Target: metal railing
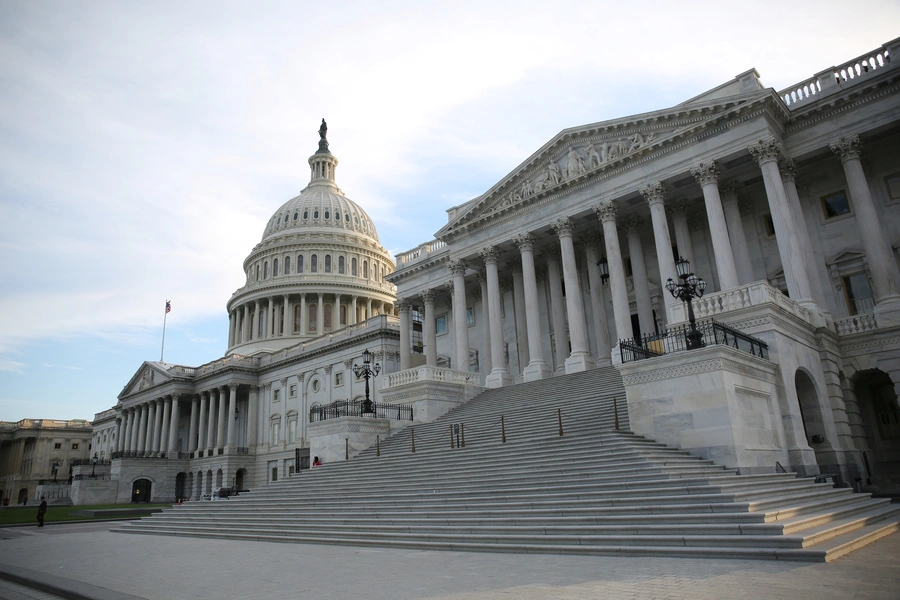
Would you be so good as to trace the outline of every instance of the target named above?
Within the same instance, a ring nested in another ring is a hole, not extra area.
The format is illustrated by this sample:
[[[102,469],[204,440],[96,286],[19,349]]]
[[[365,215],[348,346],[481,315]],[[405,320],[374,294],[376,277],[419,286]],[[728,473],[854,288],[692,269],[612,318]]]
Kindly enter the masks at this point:
[[[688,334],[692,331],[689,324],[670,328],[663,333],[619,341],[621,358],[623,363],[689,350]],[[766,343],[755,337],[713,320],[697,323],[696,328],[701,334],[704,345],[725,345],[764,359],[768,359],[768,347]]]
[[[147,451],[117,451],[110,454],[112,459],[126,458],[147,459],[166,459],[167,453],[163,451],[159,452]]]
[[[370,415],[375,418],[409,421],[413,421],[413,407],[409,405],[379,403],[372,401],[371,405],[374,413],[363,413],[364,402],[344,400],[330,403],[326,405],[314,405],[310,408],[309,423],[350,416],[361,417]]]
[[[108,465],[112,464],[110,459],[100,459],[98,458],[96,463],[91,462],[95,459],[89,458],[82,458],[80,459],[74,459],[70,461],[70,466],[81,466],[85,465],[90,466],[95,463],[97,466]]]

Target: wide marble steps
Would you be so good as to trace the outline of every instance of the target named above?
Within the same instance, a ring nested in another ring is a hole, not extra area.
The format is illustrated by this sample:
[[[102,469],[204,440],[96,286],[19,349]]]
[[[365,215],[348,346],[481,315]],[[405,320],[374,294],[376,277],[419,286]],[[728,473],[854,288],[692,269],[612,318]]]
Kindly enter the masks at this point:
[[[780,559],[816,561],[830,560],[900,528],[900,505],[786,474],[743,475],[627,431],[614,429],[613,397],[618,398],[620,427],[628,426],[621,379],[613,369],[598,369],[589,372],[487,391],[432,423],[417,425],[387,439],[349,461],[327,464],[225,501],[187,503],[121,527],[118,532],[251,540],[474,551],[650,556],[693,556]],[[451,424],[462,423],[466,447],[451,446]]]

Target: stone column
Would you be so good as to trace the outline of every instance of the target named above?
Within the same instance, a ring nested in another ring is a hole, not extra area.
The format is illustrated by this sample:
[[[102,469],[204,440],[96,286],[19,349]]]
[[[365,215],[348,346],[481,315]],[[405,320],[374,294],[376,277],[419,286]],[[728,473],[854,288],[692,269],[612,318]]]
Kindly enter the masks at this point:
[[[234,342],[235,312],[230,310],[229,315],[229,320],[228,343],[228,347],[232,346]]]
[[[411,368],[411,346],[410,339],[411,335],[410,328],[410,315],[411,305],[406,299],[398,299],[397,304],[400,314],[400,370],[407,370]]]
[[[358,320],[357,309],[357,301],[358,295],[351,295],[351,310],[350,323],[351,325],[356,324]]]
[[[551,376],[551,370],[544,359],[540,326],[539,304],[533,253],[534,237],[526,233],[516,237],[515,242],[519,249],[522,261],[522,270],[528,346],[529,356],[529,364],[523,371],[523,381],[533,381],[546,378]]]
[[[241,343],[249,342],[250,336],[249,309],[249,303],[245,303],[243,307],[243,315],[241,321],[241,326],[242,330],[241,335]]]
[[[523,372],[530,359],[528,349],[528,338],[526,322],[524,296],[524,287],[523,276],[521,270],[521,261],[517,264],[511,262],[508,266],[512,274],[513,284],[513,297],[515,316],[515,323],[516,343],[519,369]]]
[[[150,409],[147,446],[146,450],[152,452],[157,452],[159,449],[161,419],[162,415],[159,409],[159,400],[156,399],[149,402]]]
[[[666,193],[665,186],[660,182],[655,182],[646,187],[642,188],[639,192],[649,206],[654,234],[654,238],[660,276],[660,289],[665,290],[664,286],[669,278],[677,282],[679,281],[675,267],[675,259],[672,252],[672,247],[667,218],[664,205]],[[665,319],[667,323],[672,323],[674,319],[673,312],[673,306],[678,304],[678,300],[665,291],[661,291],[666,309]]]
[[[119,450],[122,452],[129,450],[131,445],[132,428],[131,425],[133,411],[130,409],[123,411],[124,428],[122,436],[120,436],[120,446]]]
[[[491,338],[491,355],[492,369],[485,381],[485,387],[492,388],[500,387],[510,384],[512,381],[504,360],[500,285],[497,262],[499,253],[495,247],[486,247],[480,253],[485,263],[488,293],[489,322]],[[465,311],[462,316],[465,320]],[[464,326],[468,325],[464,321]]]
[[[373,316],[372,311],[372,299],[370,298],[366,298],[366,310],[365,319],[371,318]]]
[[[617,206],[612,200],[607,200],[596,206],[594,210],[602,224],[610,278],[610,285],[616,330],[616,335],[619,340],[633,338],[633,334],[624,267],[619,243],[618,232],[616,224]]]
[[[493,367],[493,363],[491,353],[491,335],[487,280],[486,272],[476,270],[475,274],[480,286],[480,291],[482,312],[481,317],[482,327],[480,328],[482,335],[482,345],[481,354],[484,359],[485,372],[486,376],[490,374]]]
[[[640,328],[642,336],[654,334],[656,329],[649,290],[649,283],[640,235],[640,228],[643,224],[643,219],[637,216],[633,216],[623,220],[622,225],[626,232],[629,249],[632,272],[632,278]]]
[[[136,451],[144,451],[146,439],[147,415],[147,408],[145,404],[142,404],[138,406],[139,412],[138,425],[137,432],[138,434],[136,438],[133,450]]]
[[[782,165],[781,170],[782,182],[785,190],[788,210],[791,214],[792,221],[799,226],[796,232],[802,255],[802,263],[805,267],[807,277],[809,281],[812,298],[824,313],[827,305],[817,266],[817,261],[814,254],[805,217],[804,217],[796,184],[796,169],[793,160],[788,159]]]
[[[684,198],[673,201],[669,205],[669,209],[671,213],[672,223],[679,254],[679,258],[683,258],[695,265],[692,242],[688,222],[688,203]]]
[[[301,299],[300,322],[300,333],[303,335],[308,335],[308,320],[306,298],[305,292],[300,294]]]
[[[549,316],[553,328],[554,352],[554,372],[558,374],[565,374],[565,361],[568,356],[568,335],[559,264],[560,250],[555,247],[543,248],[542,255],[546,258],[547,272],[547,282],[550,298]]]
[[[607,309],[604,289],[597,264],[599,260],[595,246],[599,236],[595,231],[593,234],[585,240],[585,257],[587,265],[588,278],[591,296],[592,315],[594,324],[595,337],[597,345],[597,366],[609,366],[611,362],[611,351],[609,335]]]
[[[717,268],[720,286],[722,290],[738,287],[739,282],[730,240],[718,187],[718,177],[719,171],[714,161],[700,163],[696,168],[691,169],[691,173],[702,188],[706,209],[714,255]]]
[[[224,447],[226,443],[225,433],[226,405],[226,394],[227,386],[222,386],[219,390],[217,412],[217,426],[215,443],[216,447]]]
[[[748,284],[754,281],[751,258],[743,226],[740,208],[737,195],[738,185],[734,182],[730,182],[723,185],[720,190],[723,209],[726,221],[739,282],[741,284]]]
[[[594,361],[589,349],[586,331],[586,325],[573,239],[574,224],[569,217],[552,222],[552,227],[560,239],[561,259],[566,291],[565,299],[568,322],[569,335],[571,342],[571,353],[565,362],[565,373],[571,373],[585,371],[594,367]]]
[[[430,367],[437,367],[436,335],[434,301],[435,303],[435,292],[432,290],[427,290],[422,293],[422,297],[424,305],[424,319],[423,326],[424,350],[426,361],[426,365]]]
[[[208,418],[207,416],[209,396],[209,392],[201,392],[198,419],[199,423],[198,432],[198,439],[197,443],[198,457],[205,455],[205,450],[207,446],[208,435],[207,432]]]
[[[177,458],[179,435],[179,427],[181,414],[180,409],[179,396],[176,395],[171,398],[171,409],[169,429],[168,452],[170,453],[176,453],[175,458]]]
[[[849,189],[850,197],[860,231],[862,241],[872,279],[876,321],[880,327],[896,325],[900,324],[900,270],[893,254],[891,243],[885,232],[880,216],[876,210],[860,159],[861,145],[858,135],[847,138],[842,138],[830,146],[833,152],[840,156]]]
[[[173,398],[170,394],[169,396],[164,397],[162,407],[163,405],[162,428],[160,437],[159,452],[165,452],[169,450],[169,440],[171,413]]]
[[[188,436],[188,443],[187,452],[194,452],[197,448],[197,438],[198,416],[199,400],[198,396],[193,396],[191,399],[191,409]]]
[[[468,372],[469,346],[466,318],[465,265],[462,260],[454,260],[450,262],[449,267],[453,275],[453,305],[455,360],[454,369]]]
[[[748,148],[748,150],[757,162],[762,172],[764,184],[775,230],[777,244],[791,298],[817,315],[818,309],[811,297],[810,285],[805,267],[802,263],[802,252],[797,233],[797,224],[793,220],[787,201],[787,197],[778,167],[778,159],[782,152],[781,144],[770,138]]]
[[[247,440],[248,447],[253,447],[257,444],[258,400],[258,386],[252,384],[250,388],[248,404],[248,411],[249,411],[247,423],[248,423]],[[302,389],[302,379],[298,387]]]
[[[216,418],[216,407],[218,395],[218,390],[214,388],[209,391],[209,398],[207,430],[206,448],[209,450],[215,448]]]
[[[290,294],[283,294],[283,317],[281,327],[281,336],[289,336],[293,334],[293,308],[290,301]]]
[[[228,417],[227,438],[227,447],[235,447],[235,430],[236,420],[234,416],[237,410],[237,385],[231,385],[229,389]],[[285,397],[285,403],[288,401]]]
[[[317,325],[317,335],[320,336],[324,334],[324,293],[318,293],[317,313],[317,317],[316,321]]]

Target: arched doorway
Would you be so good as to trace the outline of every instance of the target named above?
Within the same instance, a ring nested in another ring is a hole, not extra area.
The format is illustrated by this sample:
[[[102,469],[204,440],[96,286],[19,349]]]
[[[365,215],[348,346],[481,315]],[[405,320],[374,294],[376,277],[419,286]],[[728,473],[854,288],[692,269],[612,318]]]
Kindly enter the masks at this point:
[[[27,503],[28,495],[28,488],[22,488],[19,490],[17,504],[21,504],[23,505]]]
[[[203,471],[198,471],[196,475],[195,482],[195,486],[194,499],[201,499],[203,492],[202,488],[203,480]]]
[[[837,441],[827,439],[824,419],[818,391],[812,378],[804,369],[798,369],[795,374],[795,389],[798,400],[800,413],[807,443],[815,451],[817,464],[822,472],[836,473],[840,472],[840,467],[834,463],[832,450]]]
[[[246,469],[241,468],[237,470],[235,477],[235,483],[238,491],[245,491],[244,482],[245,481]]]
[[[184,495],[186,476],[185,472],[180,472],[176,475],[175,490],[176,501],[180,500]]]
[[[877,369],[858,372],[852,380],[864,435],[864,464],[867,472],[866,479],[876,486],[879,492],[900,493],[900,407],[894,383],[888,374]]]
[[[148,479],[142,478],[134,481],[132,487],[132,503],[149,503],[151,498],[152,486],[152,482]]]

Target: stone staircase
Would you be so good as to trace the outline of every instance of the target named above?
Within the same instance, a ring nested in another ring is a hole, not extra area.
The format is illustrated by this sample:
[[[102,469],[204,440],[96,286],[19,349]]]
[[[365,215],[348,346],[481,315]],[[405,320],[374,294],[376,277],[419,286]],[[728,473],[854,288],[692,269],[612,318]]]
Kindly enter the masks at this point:
[[[326,464],[223,502],[192,502],[123,526],[118,532],[268,541],[445,550],[598,555],[761,558],[817,561],[830,560],[900,528],[900,505],[786,474],[744,475],[628,432],[622,380],[613,368],[603,369],[487,391],[434,422],[411,427],[346,462]],[[455,422],[464,425],[465,447],[451,447],[451,427]],[[613,398],[618,397],[620,431],[614,430]]]

